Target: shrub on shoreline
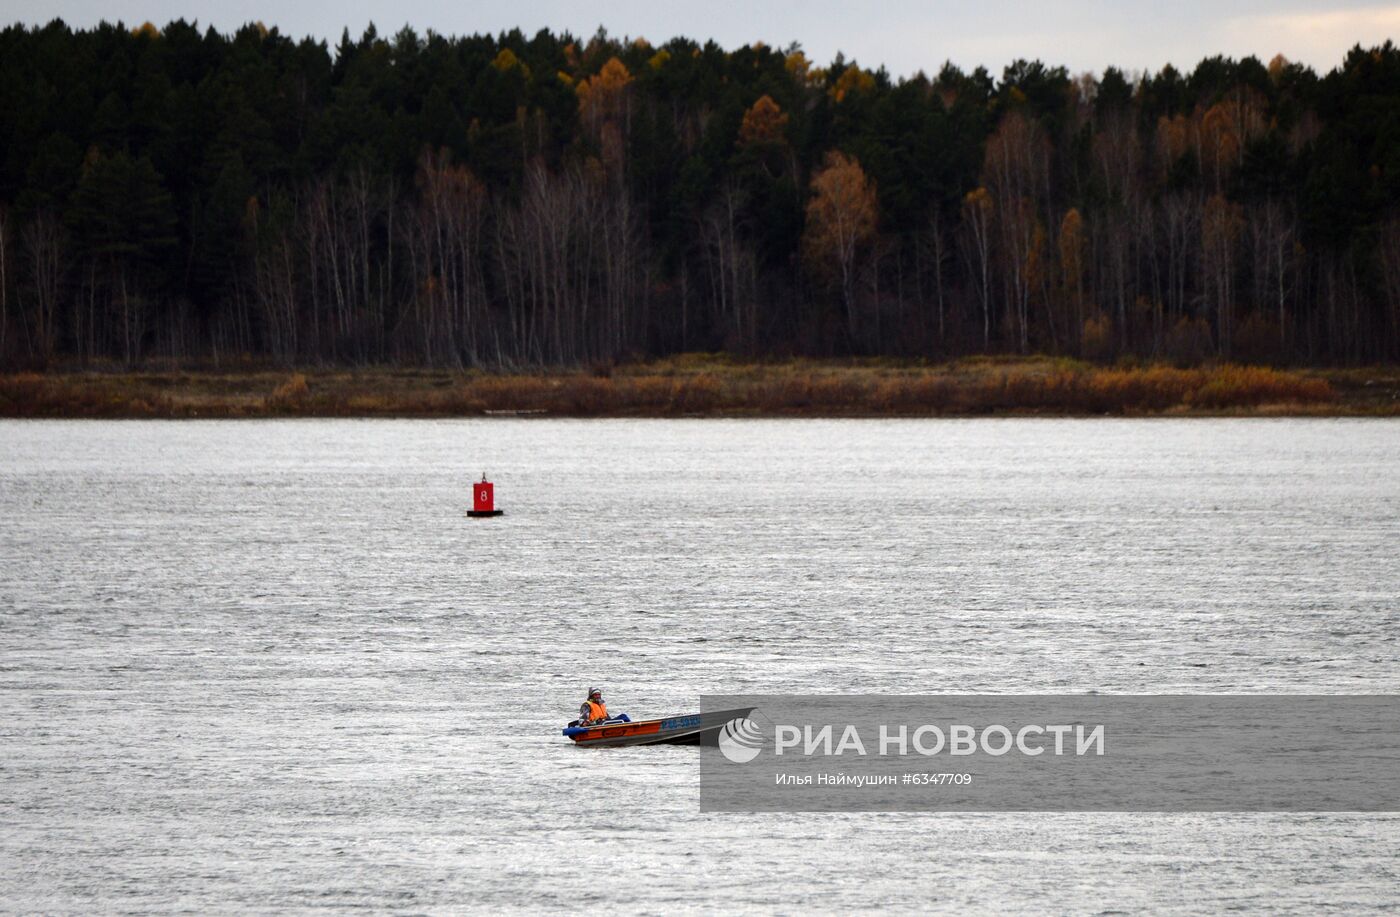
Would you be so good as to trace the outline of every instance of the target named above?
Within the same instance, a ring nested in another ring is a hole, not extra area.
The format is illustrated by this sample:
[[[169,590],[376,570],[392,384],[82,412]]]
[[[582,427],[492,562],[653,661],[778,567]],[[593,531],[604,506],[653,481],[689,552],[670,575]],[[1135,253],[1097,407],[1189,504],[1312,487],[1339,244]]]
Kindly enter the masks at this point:
[[[467,416],[493,412],[542,413],[559,416],[966,416],[1004,414],[1116,415],[1347,412],[1347,406],[1327,379],[1314,374],[1232,364],[1186,369],[1163,364],[1105,367],[1060,359],[1030,358],[1019,360],[970,360],[932,366],[804,361],[770,364],[691,359],[617,366],[605,374],[594,371],[494,374],[388,370],[229,374],[19,374],[0,377],[0,415],[16,417]],[[1381,404],[1367,413],[1400,413]]]

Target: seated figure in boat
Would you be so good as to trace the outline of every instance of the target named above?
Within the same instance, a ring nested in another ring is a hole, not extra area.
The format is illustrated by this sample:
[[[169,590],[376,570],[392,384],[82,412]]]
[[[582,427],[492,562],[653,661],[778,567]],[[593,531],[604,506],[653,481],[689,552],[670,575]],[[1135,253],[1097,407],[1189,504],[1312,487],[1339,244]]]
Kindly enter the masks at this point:
[[[580,707],[580,718],[572,725],[587,726],[606,721],[609,718],[600,688],[590,687],[588,693],[587,699]]]

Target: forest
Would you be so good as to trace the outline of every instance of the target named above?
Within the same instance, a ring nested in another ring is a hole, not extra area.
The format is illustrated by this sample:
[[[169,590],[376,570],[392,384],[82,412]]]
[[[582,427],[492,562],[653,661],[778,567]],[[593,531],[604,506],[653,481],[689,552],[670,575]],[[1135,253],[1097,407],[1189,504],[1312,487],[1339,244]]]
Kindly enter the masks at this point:
[[[485,370],[596,366],[703,351],[743,358],[862,357],[946,359],[975,354],[1044,354],[1089,360],[1343,365],[1400,361],[1400,52],[1391,42],[1355,50],[1325,75],[1282,58],[1205,59],[1186,72],[1076,74],[1042,61],[1014,61],[999,74],[951,66],[901,79],[851,60],[810,61],[796,44],[783,49],[552,34],[451,37],[408,29],[327,43],[252,23],[229,35],[185,21],[76,30],[59,21],[0,33],[0,366],[10,370],[251,360],[274,366],[395,366]]]

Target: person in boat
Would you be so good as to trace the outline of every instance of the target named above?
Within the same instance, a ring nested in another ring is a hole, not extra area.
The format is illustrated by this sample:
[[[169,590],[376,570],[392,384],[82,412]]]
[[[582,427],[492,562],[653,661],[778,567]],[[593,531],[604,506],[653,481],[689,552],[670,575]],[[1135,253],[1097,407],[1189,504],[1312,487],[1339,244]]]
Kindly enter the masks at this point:
[[[594,687],[590,687],[586,701],[581,705],[578,725],[587,726],[607,720],[608,716],[601,689]]]

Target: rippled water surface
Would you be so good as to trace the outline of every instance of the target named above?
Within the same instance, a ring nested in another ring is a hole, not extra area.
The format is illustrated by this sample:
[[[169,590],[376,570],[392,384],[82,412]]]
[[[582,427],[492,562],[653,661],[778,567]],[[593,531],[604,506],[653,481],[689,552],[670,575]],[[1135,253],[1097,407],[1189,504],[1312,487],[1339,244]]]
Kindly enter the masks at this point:
[[[1253,908],[1273,913],[1400,903],[1400,815],[699,815],[696,748],[578,750],[558,734],[590,683],[606,687],[610,709],[648,716],[696,709],[700,693],[1400,692],[1400,423],[1332,420],[578,421],[0,422],[0,910],[56,912],[359,908],[375,911],[639,910],[1183,911]],[[467,520],[468,481],[489,470],[505,517]]]

